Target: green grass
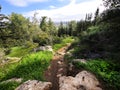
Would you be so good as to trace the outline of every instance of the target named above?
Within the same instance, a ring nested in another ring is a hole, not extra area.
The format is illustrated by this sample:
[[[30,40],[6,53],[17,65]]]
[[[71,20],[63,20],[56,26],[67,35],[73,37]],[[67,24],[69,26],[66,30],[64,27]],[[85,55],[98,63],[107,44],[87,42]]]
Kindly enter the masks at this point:
[[[29,54],[23,57],[21,61],[19,63],[9,64],[7,66],[7,64],[3,66],[1,66],[0,71],[0,81],[2,81],[13,78],[21,78],[24,80],[22,81],[30,80],[34,80],[32,79],[39,80],[43,81],[44,79],[44,73],[48,66],[49,66],[50,62],[52,59],[52,53],[48,51],[42,51],[37,53],[31,54]],[[1,89],[2,87],[5,88],[3,85],[9,88],[9,85],[13,86],[13,88],[16,84],[14,86],[14,82],[12,85],[12,83],[8,85],[8,84],[0,84],[0,90],[1,90]],[[3,90],[11,90],[13,89],[2,89]]]
[[[22,57],[29,53],[31,50],[31,48],[21,47],[14,47],[12,48],[11,49],[11,50],[9,54],[6,56],[13,57]]]
[[[65,38],[61,41],[61,42],[54,45],[53,46],[54,51],[56,51],[66,45],[68,44],[66,43],[71,43],[75,40],[71,37],[67,37]]]
[[[43,74],[44,72],[47,68],[49,64],[51,59],[52,59],[52,53],[47,51],[43,51],[33,54],[31,54],[26,56],[21,60],[17,66],[14,66],[13,64],[13,68],[10,70],[9,71],[4,78],[5,79],[14,78],[12,77],[22,78],[26,80],[31,79],[43,80]]]
[[[85,64],[78,62],[80,63],[74,63],[76,67],[80,69],[80,68],[88,70],[94,73],[104,81],[106,85],[106,87],[113,88],[115,89],[113,90],[119,90],[120,84],[120,68],[119,64],[115,64],[109,61],[103,60],[91,60],[89,61]]]
[[[7,82],[9,83],[4,83],[0,84],[0,90],[13,90],[21,83],[13,82]]]

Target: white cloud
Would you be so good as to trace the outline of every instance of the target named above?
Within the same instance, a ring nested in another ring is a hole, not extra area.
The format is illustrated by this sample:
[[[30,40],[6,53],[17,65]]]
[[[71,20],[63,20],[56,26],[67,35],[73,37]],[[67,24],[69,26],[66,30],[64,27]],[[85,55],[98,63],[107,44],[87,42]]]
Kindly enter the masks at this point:
[[[56,8],[56,7],[52,5],[48,6],[52,9]]]
[[[11,4],[16,6],[23,7],[27,6],[29,4],[39,2],[44,2],[49,0],[5,0],[7,1]]]
[[[102,6],[100,6],[100,5],[102,1],[103,0],[90,0],[85,2],[79,3],[75,3],[76,0],[71,0],[70,4],[67,5],[63,7],[53,9],[47,10],[37,10],[24,13],[24,15],[28,17],[32,17],[35,12],[39,13],[38,14],[37,17],[40,18],[42,16],[47,16],[51,18],[52,18],[53,21],[63,21],[78,20],[83,19],[85,18],[85,14],[88,13],[92,13],[94,14],[98,6],[100,8],[100,12],[103,11],[104,7]]]

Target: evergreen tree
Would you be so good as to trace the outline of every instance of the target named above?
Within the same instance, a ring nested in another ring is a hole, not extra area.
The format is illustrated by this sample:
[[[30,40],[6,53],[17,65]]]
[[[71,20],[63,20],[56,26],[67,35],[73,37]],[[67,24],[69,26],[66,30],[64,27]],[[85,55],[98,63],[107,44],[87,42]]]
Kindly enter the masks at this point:
[[[43,16],[40,22],[40,27],[42,31],[48,31],[48,27],[46,19],[48,18],[45,16]]]
[[[96,25],[97,22],[99,17],[99,9],[98,7],[95,13],[93,24]]]

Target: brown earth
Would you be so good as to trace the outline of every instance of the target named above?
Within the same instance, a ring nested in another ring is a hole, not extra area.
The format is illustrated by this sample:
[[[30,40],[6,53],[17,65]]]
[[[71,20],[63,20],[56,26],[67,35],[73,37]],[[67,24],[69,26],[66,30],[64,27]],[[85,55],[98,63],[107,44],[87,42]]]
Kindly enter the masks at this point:
[[[69,43],[68,45],[63,47],[56,52],[54,56],[52,61],[51,62],[50,66],[49,66],[47,71],[45,73],[45,78],[48,82],[52,82],[52,89],[50,90],[59,90],[59,77],[62,76],[66,75],[67,73],[67,66],[64,60],[64,55],[66,52],[66,51],[70,45]]]

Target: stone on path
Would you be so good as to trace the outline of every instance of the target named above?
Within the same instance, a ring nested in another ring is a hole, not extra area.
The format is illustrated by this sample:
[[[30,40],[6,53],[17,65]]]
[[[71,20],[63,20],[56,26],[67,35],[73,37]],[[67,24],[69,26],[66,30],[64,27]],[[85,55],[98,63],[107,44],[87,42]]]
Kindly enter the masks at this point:
[[[50,90],[52,86],[52,83],[50,82],[43,82],[36,80],[29,80],[25,82],[15,89],[16,90]]]

